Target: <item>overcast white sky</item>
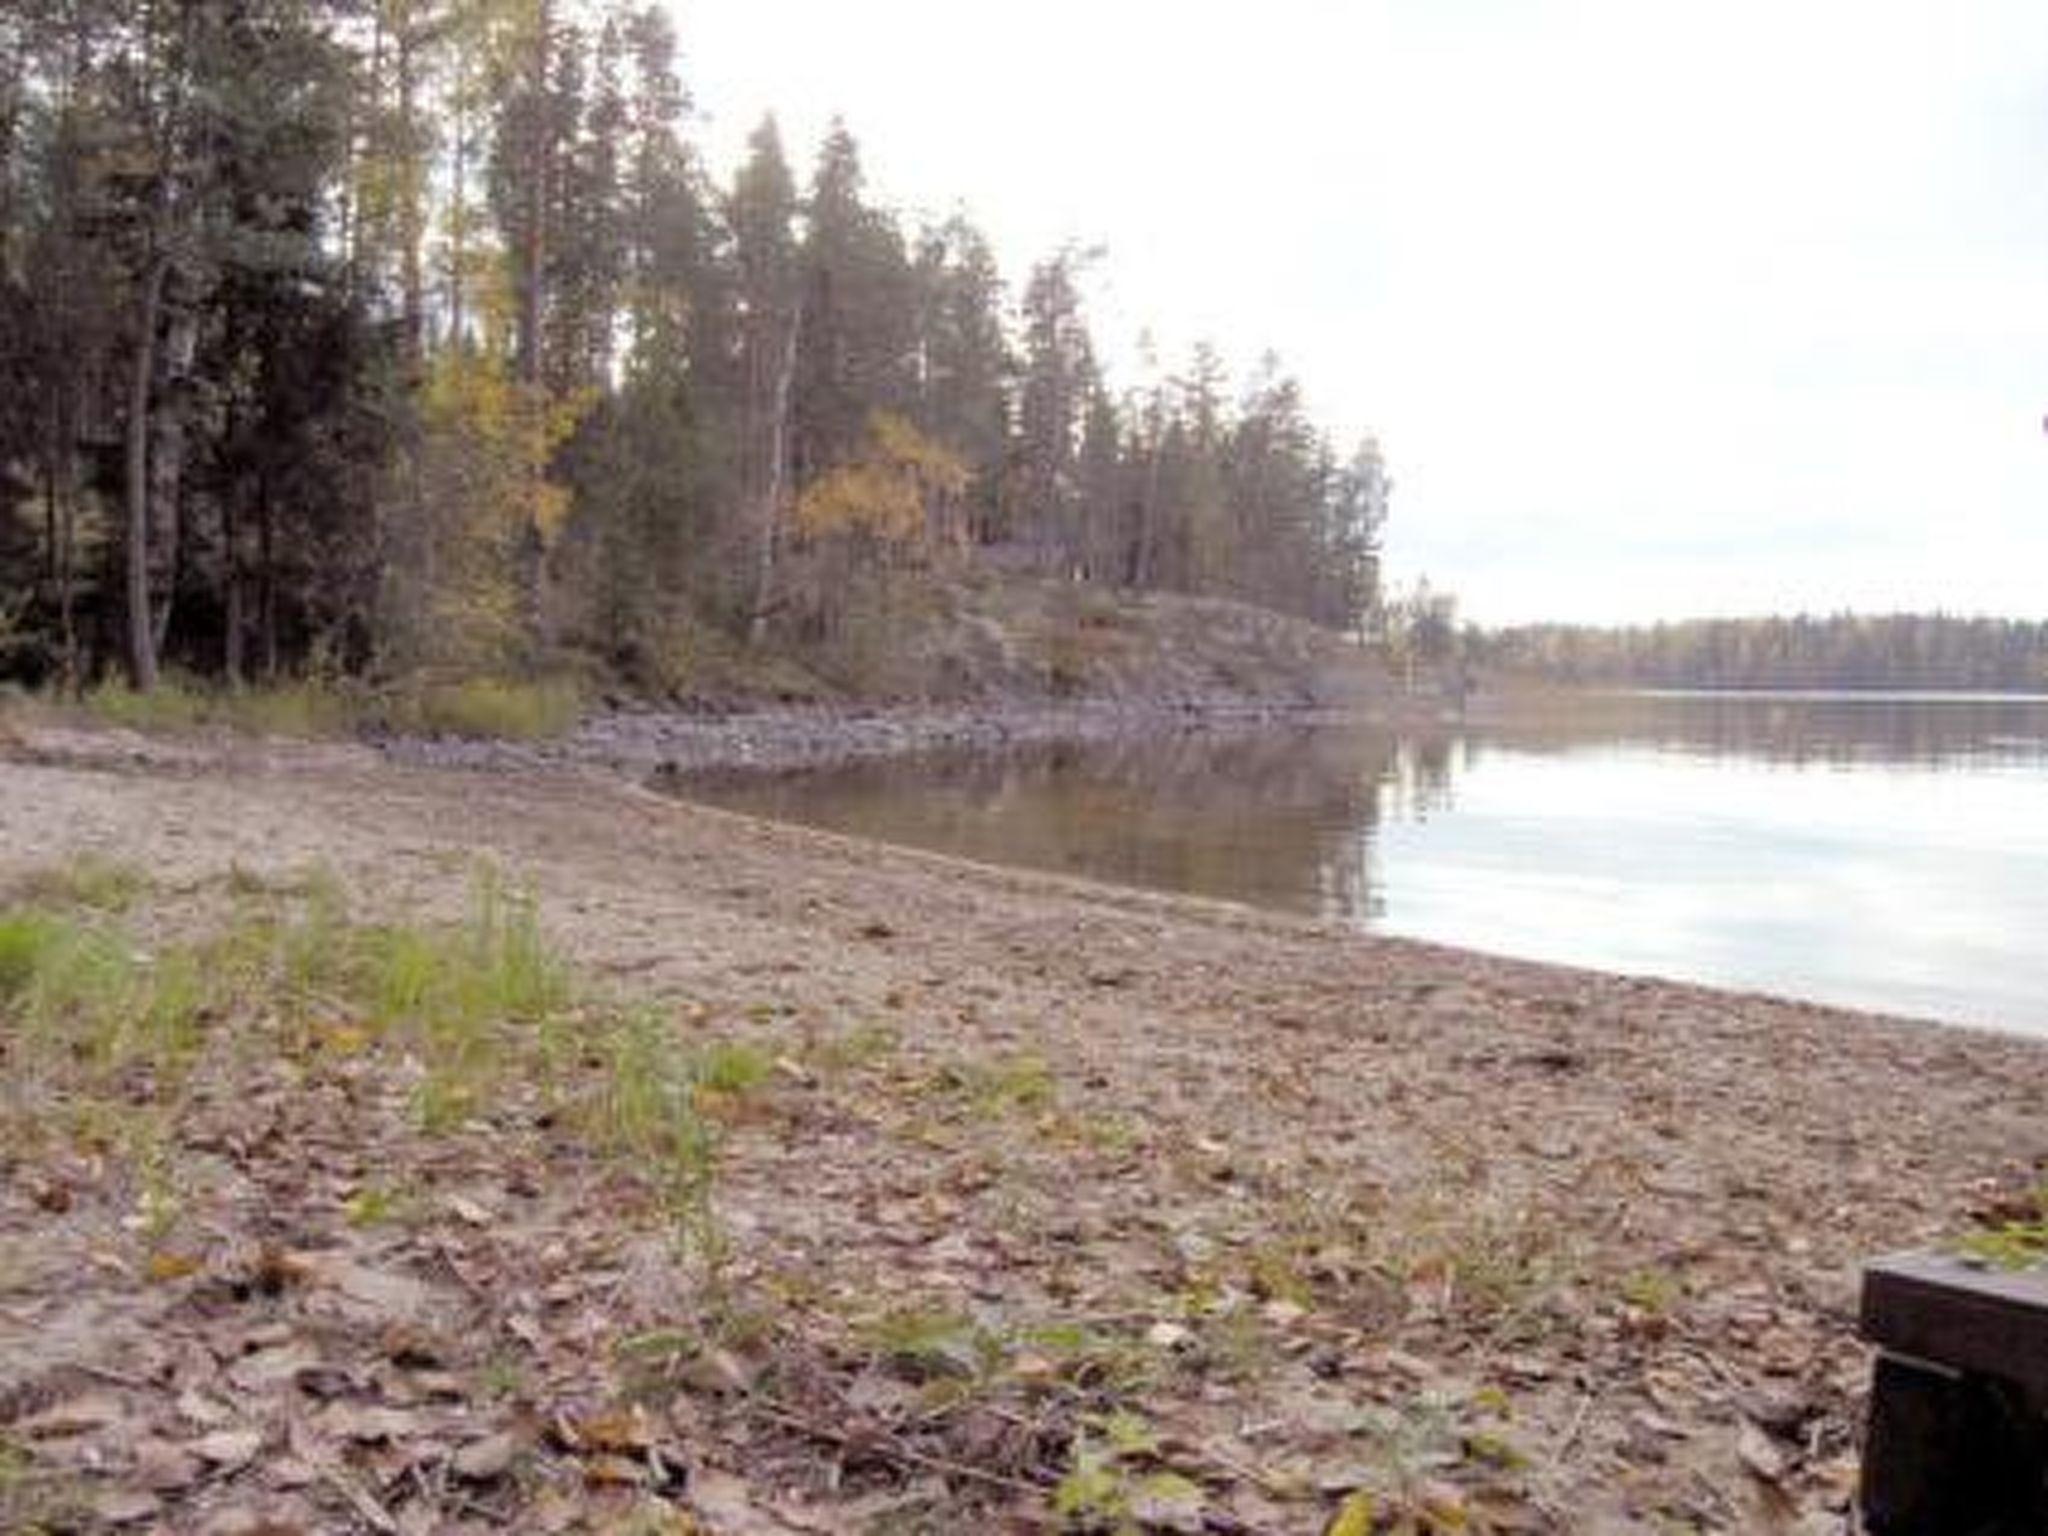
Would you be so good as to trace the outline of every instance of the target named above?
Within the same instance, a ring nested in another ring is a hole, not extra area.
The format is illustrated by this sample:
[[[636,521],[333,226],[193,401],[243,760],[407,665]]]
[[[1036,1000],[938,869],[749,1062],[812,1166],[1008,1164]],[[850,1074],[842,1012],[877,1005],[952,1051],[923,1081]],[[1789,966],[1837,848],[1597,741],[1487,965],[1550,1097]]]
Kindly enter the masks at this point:
[[[1264,0],[1256,5],[1137,0],[862,0],[672,0],[714,164],[772,107],[802,172],[830,115],[847,117],[878,195],[907,209],[967,208],[997,242],[1012,276],[1068,238],[1107,246],[1092,309],[1099,341],[1129,380],[1141,326],[1175,355],[1203,336],[1243,363],[1272,346],[1302,378],[1318,415],[1344,435],[1377,432],[1397,478],[1389,553],[1397,578],[1426,573],[1485,623],[1548,617],[1602,621],[1779,610],[1928,608],[2048,616],[2048,0]]]

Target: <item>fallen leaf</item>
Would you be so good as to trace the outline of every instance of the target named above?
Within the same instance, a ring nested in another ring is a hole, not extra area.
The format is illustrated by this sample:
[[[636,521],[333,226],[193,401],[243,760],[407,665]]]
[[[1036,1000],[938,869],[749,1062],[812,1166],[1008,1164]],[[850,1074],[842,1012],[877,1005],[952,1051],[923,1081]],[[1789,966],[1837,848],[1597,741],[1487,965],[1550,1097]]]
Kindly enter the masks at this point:
[[[157,1283],[169,1283],[188,1278],[197,1273],[202,1267],[202,1260],[195,1256],[173,1251],[163,1250],[151,1254],[145,1265],[146,1278]]]
[[[1188,1478],[1172,1472],[1162,1472],[1143,1478],[1131,1499],[1131,1515],[1144,1530],[1179,1533],[1183,1536],[1197,1536],[1208,1527],[1204,1512],[1206,1498],[1203,1489]]]
[[[1377,1527],[1378,1503],[1370,1493],[1361,1490],[1351,1493],[1344,1501],[1324,1531],[1324,1536],[1372,1536]]]
[[[1455,1485],[1439,1480],[1425,1480],[1415,1492],[1414,1499],[1422,1514],[1433,1522],[1429,1529],[1449,1532],[1465,1530],[1469,1523],[1469,1506],[1465,1493]]]
[[[445,1203],[450,1212],[466,1223],[480,1228],[492,1225],[496,1219],[492,1212],[477,1202],[458,1194],[451,1194],[446,1199]]]
[[[304,1259],[267,1244],[260,1252],[250,1271],[249,1282],[254,1289],[263,1294],[275,1296],[288,1288],[305,1282],[311,1274],[310,1266]]]
[[[605,1454],[592,1457],[584,1462],[585,1481],[594,1486],[638,1486],[646,1482],[647,1472],[642,1463],[622,1456]]]
[[[558,1416],[552,1427],[555,1437],[567,1450],[604,1454],[643,1454],[653,1443],[652,1426],[643,1409],[634,1406],[575,1419]]]
[[[133,1449],[132,1479],[145,1488],[160,1493],[179,1492],[198,1481],[204,1470],[198,1459],[179,1446],[165,1440],[150,1438],[138,1442]]]
[[[101,1521],[113,1525],[138,1523],[156,1516],[162,1510],[162,1501],[153,1493],[143,1490],[118,1490],[102,1495],[94,1501],[93,1511]]]
[[[1179,1349],[1189,1344],[1193,1338],[1192,1330],[1182,1324],[1168,1320],[1161,1320],[1153,1324],[1147,1331],[1145,1337],[1147,1342],[1157,1348],[1169,1350]]]
[[[178,1412],[204,1430],[213,1430],[236,1417],[231,1410],[200,1393],[187,1389],[178,1394]]]
[[[793,1527],[790,1521],[780,1518],[769,1505],[757,1501],[748,1485],[735,1475],[714,1468],[699,1468],[691,1482],[689,1501],[709,1522],[709,1528],[725,1536],[788,1536]],[[828,1531],[842,1528],[834,1525],[819,1525],[818,1529]]]
[[[123,1402],[113,1394],[94,1392],[69,1399],[19,1421],[10,1428],[13,1435],[32,1440],[67,1438],[105,1429],[122,1421],[126,1416]]]
[[[263,1434],[258,1430],[257,1429],[218,1430],[190,1443],[186,1448],[205,1461],[225,1472],[238,1470],[253,1460],[263,1444]]]
[[[259,1350],[236,1361],[227,1370],[227,1379],[244,1392],[270,1392],[292,1382],[302,1373],[318,1368],[321,1363],[318,1352],[308,1343],[300,1341]]]
[[[309,1463],[294,1457],[287,1456],[276,1459],[266,1464],[263,1475],[267,1485],[282,1490],[291,1490],[305,1488],[320,1480],[321,1475],[318,1469]]]
[[[1760,1480],[1773,1484],[1779,1483],[1784,1478],[1787,1468],[1786,1457],[1764,1431],[1745,1419],[1738,1433],[1736,1450],[1738,1458],[1747,1469]]]
[[[362,1406],[336,1402],[320,1414],[317,1423],[321,1432],[337,1438],[367,1444],[397,1441],[419,1434],[425,1427],[419,1416],[401,1409],[378,1405]]]
[[[523,1448],[520,1436],[510,1432],[501,1432],[470,1443],[456,1452],[450,1463],[456,1475],[471,1481],[486,1482],[502,1477],[511,1467]]]
[[[1058,1363],[1040,1353],[1025,1352],[1018,1355],[1010,1364],[1011,1374],[1021,1380],[1033,1382],[1043,1382],[1055,1379],[1059,1373]]]
[[[309,1260],[309,1268],[315,1280],[332,1288],[351,1300],[397,1319],[413,1319],[424,1313],[432,1303],[434,1293],[423,1282],[401,1273],[372,1268],[343,1259],[323,1257]]]
[[[743,1394],[752,1387],[757,1372],[745,1360],[730,1350],[715,1348],[698,1354],[685,1363],[679,1372],[682,1382],[693,1390],[711,1395]]]

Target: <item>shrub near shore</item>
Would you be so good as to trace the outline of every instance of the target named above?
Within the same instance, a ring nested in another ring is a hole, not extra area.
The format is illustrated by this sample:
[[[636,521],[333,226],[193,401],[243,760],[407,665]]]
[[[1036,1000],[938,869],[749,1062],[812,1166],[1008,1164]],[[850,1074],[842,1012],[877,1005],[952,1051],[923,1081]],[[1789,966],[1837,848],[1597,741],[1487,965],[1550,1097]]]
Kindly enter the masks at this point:
[[[528,741],[561,737],[573,728],[583,711],[583,690],[568,681],[485,677],[412,681],[380,688],[346,681],[297,680],[236,689],[175,677],[144,693],[112,681],[87,690],[74,700],[56,696],[25,696],[10,707],[41,718],[80,721],[169,736],[222,732],[255,737],[331,739],[371,734]]]

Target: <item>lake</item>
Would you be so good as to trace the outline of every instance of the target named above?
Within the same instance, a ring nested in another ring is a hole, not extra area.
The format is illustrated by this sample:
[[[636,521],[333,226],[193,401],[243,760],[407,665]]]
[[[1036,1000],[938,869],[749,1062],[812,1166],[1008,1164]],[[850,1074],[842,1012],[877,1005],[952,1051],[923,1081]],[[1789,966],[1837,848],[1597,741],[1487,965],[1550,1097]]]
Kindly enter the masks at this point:
[[[1355,726],[1181,735],[1096,744],[871,762],[818,773],[692,782],[684,793],[727,807],[992,862],[1031,866],[1341,920],[1366,929],[1512,955],[2048,1035],[2048,696],[1607,694],[1515,723],[1402,732]]]

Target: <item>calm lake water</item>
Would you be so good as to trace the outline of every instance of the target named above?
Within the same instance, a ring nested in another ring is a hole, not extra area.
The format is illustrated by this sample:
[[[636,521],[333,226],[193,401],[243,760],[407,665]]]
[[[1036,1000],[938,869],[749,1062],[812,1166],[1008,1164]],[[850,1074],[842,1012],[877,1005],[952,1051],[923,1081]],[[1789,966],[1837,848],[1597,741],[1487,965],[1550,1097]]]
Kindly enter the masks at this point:
[[[785,777],[696,782],[685,793],[730,807],[939,851],[1337,918],[1368,929],[1508,954],[2048,1034],[2048,698],[1780,694],[1605,697],[1538,724],[1405,735],[1351,726],[930,757]]]

